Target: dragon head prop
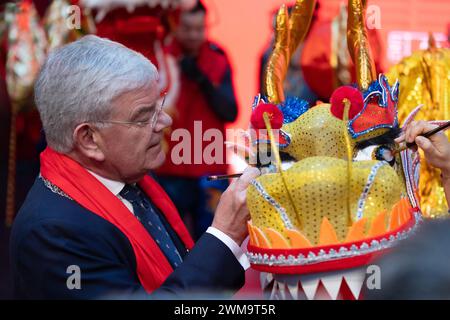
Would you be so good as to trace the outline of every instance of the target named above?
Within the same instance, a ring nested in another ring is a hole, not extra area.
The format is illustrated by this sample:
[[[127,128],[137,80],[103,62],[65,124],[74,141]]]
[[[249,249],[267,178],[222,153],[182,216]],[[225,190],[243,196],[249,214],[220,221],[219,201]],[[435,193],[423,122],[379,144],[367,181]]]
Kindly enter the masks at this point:
[[[248,224],[250,239],[248,253],[253,268],[273,276],[282,275],[301,276],[326,272],[343,271],[364,266],[373,258],[413,232],[421,218],[417,195],[418,165],[417,154],[409,150],[397,152],[394,140],[400,132],[397,111],[399,82],[391,84],[383,74],[376,76],[364,26],[364,3],[360,0],[348,0],[348,46],[356,67],[358,83],[353,86],[340,87],[333,94],[329,102],[311,106],[298,97],[285,99],[282,90],[282,84],[291,54],[304,37],[308,29],[315,2],[308,0],[297,0],[290,16],[283,5],[278,13],[274,50],[267,65],[265,77],[265,92],[256,96],[252,108],[251,129],[265,129],[268,135],[255,135],[252,144],[257,153],[264,145],[270,148],[276,164],[271,170],[254,180],[247,190],[247,203],[252,218]],[[289,163],[282,163],[281,159],[287,159]],[[405,121],[411,121],[413,115]]]

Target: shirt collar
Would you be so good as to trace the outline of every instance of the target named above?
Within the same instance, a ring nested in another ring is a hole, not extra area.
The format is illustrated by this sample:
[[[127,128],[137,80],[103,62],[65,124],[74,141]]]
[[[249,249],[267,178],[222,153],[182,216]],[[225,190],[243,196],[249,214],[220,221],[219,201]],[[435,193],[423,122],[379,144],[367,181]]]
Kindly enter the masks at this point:
[[[112,193],[116,196],[120,193],[123,188],[124,188],[125,184],[124,182],[108,179],[101,176],[89,170],[86,170],[91,174],[98,180]]]

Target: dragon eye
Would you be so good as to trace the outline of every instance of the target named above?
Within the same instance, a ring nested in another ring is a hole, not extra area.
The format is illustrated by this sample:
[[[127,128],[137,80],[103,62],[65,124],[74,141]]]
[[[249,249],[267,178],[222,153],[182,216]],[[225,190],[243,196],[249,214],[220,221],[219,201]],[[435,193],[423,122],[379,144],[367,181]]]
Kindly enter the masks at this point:
[[[373,160],[373,151],[379,146],[373,145],[372,145],[365,148],[359,150],[354,158],[354,161],[358,161]]]
[[[373,154],[372,159],[375,160],[381,161],[385,161],[392,165],[396,162],[395,161],[394,155],[392,150],[389,146],[383,145],[379,146],[378,146],[373,150]]]
[[[395,163],[395,158],[391,148],[389,146],[385,145],[372,145],[358,151],[358,152],[354,160],[357,161],[372,160],[385,161],[389,163],[392,167]]]

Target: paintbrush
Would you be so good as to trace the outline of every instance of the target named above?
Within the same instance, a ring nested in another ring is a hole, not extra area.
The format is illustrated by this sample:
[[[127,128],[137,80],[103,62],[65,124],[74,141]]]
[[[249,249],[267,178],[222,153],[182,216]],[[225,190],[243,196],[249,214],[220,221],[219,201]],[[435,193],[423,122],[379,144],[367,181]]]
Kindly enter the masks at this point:
[[[422,137],[428,138],[433,135],[437,133],[450,127],[450,121],[448,121],[448,122],[433,129],[427,132],[420,135],[418,136],[424,136]],[[394,151],[394,154],[398,153],[412,147],[416,146],[416,143],[414,142],[406,142],[406,144],[402,147]]]
[[[426,138],[428,138],[433,135],[437,133],[450,127],[450,121],[448,121],[448,122],[442,125],[438,126],[438,127],[420,135]],[[224,175],[214,175],[207,177],[207,181],[212,181],[221,180],[240,177],[243,173],[234,173],[236,174]],[[394,155],[409,148],[416,146],[416,142],[407,142],[404,146],[398,149],[393,151]]]
[[[236,178],[240,177],[243,173],[235,173],[237,174],[221,175],[215,175],[209,176],[207,177],[207,181],[211,181],[222,180],[232,178]]]

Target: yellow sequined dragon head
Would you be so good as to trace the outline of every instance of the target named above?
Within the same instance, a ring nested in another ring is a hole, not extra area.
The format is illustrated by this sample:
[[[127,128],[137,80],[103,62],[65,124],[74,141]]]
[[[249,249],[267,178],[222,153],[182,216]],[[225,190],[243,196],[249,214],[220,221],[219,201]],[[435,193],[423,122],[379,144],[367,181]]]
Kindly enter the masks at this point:
[[[414,230],[420,218],[416,192],[418,176],[416,154],[408,150],[397,153],[394,139],[400,132],[397,116],[398,82],[391,85],[383,74],[376,76],[365,29],[364,13],[365,1],[348,0],[348,48],[355,64],[358,83],[353,86],[340,87],[333,93],[329,104],[324,103],[311,107],[300,98],[284,97],[282,86],[291,55],[307,33],[316,0],[297,0],[290,15],[282,5],[277,16],[275,45],[267,66],[265,77],[265,92],[256,97],[252,108],[251,129],[266,130],[267,135],[258,134],[252,143],[257,152],[268,146],[275,163],[274,169],[262,175],[251,184],[247,191],[247,202],[251,216],[249,224],[250,243],[248,247],[250,260],[254,269],[279,274],[299,274],[357,267],[366,263],[375,255],[390,247]],[[281,159],[288,159],[289,164],[283,163]]]

